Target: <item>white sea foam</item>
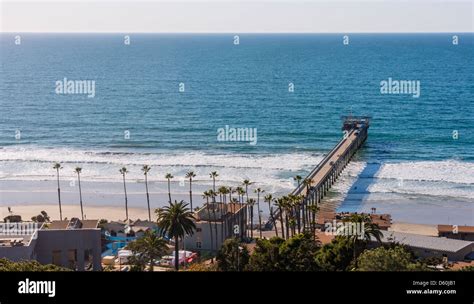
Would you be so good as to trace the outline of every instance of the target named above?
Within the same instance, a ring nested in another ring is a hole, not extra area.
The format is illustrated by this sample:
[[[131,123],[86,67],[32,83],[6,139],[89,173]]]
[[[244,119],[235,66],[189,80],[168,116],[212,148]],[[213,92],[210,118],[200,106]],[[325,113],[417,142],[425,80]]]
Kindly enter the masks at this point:
[[[410,180],[415,181],[434,181],[467,184],[474,184],[474,163],[455,160],[447,160],[445,161],[423,161],[413,162],[391,163],[383,164],[376,177],[388,179],[389,178],[402,180],[406,181]]]
[[[200,152],[184,153],[130,153],[94,151],[60,148],[49,149],[29,146],[25,147],[5,147],[0,150],[0,178],[4,180],[54,180],[55,172],[52,168],[52,162],[60,161],[64,168],[61,172],[62,178],[74,180],[76,176],[73,171],[74,167],[79,166],[83,167],[82,181],[102,181],[121,182],[121,177],[117,169],[126,165],[130,172],[127,176],[128,181],[143,181],[141,166],[147,164],[153,166],[149,176],[149,182],[164,183],[164,176],[168,171],[175,176],[174,182],[184,181],[184,175],[189,169],[196,172],[196,187],[208,187],[211,183],[209,171],[219,171],[218,183],[234,186],[249,178],[268,192],[282,194],[291,191],[294,187],[291,177],[297,174],[304,176],[322,159],[323,155],[311,153],[295,153],[262,155],[242,154],[212,154]],[[365,179],[369,179],[367,187],[359,187],[358,191],[363,191],[367,193],[385,193],[474,198],[474,163],[455,160],[444,161],[425,161],[375,164],[353,161],[346,168],[333,189],[340,194],[334,199],[340,199],[353,187],[355,182]],[[181,193],[187,191],[186,187],[180,187]],[[372,165],[376,170],[364,170]]]
[[[474,199],[474,164],[455,160],[447,160],[443,161],[425,161],[411,162],[389,163],[379,165],[373,164],[374,170],[369,170],[368,174],[364,169],[370,164],[362,162],[351,162],[343,173],[342,178],[338,181],[333,189],[340,194],[333,199],[339,199],[347,194],[351,189],[351,193],[361,194],[388,193],[404,195],[411,195],[416,196],[421,195],[459,198]]]
[[[0,150],[0,178],[6,180],[47,180],[55,178],[55,172],[52,168],[52,162],[60,161],[62,165],[61,175],[66,179],[75,177],[73,170],[77,165],[83,168],[81,178],[85,181],[120,181],[120,175],[118,171],[121,166],[125,166],[129,169],[128,179],[139,181],[144,179],[140,167],[145,164],[152,166],[149,176],[150,181],[165,181],[164,175],[169,172],[175,176],[175,181],[182,179],[187,171],[192,170],[196,173],[196,183],[210,184],[209,172],[218,170],[220,183],[236,184],[248,179],[266,186],[275,192],[292,190],[295,185],[290,181],[290,177],[296,174],[303,174],[310,171],[314,165],[320,162],[323,156],[319,154],[304,153],[260,155],[244,154],[211,154],[199,152],[170,154],[146,153],[115,153],[96,151],[85,151],[62,148],[49,149],[30,147],[24,148],[8,147]]]

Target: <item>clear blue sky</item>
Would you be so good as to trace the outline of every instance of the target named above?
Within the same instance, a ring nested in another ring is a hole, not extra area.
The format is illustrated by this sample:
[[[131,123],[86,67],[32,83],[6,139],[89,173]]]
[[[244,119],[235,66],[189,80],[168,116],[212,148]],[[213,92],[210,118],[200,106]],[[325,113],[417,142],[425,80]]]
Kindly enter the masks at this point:
[[[88,0],[80,2],[69,0],[47,2],[39,0],[17,0],[9,1],[1,0],[1,31],[6,32],[189,32],[226,32],[233,33],[256,32],[473,32],[473,0],[468,1],[402,0],[398,1],[388,0],[347,0],[343,1],[299,0],[276,1],[268,0],[223,0],[206,1],[198,0],[176,1],[149,0],[140,2],[131,0],[114,1],[110,0]]]

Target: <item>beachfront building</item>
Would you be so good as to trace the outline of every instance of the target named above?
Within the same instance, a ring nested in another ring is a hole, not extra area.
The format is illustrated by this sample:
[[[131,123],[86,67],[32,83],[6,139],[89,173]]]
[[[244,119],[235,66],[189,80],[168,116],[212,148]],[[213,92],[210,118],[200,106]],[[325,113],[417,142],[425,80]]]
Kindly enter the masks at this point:
[[[474,241],[474,226],[464,226],[442,225],[438,225],[438,236],[443,237],[454,239],[465,240],[470,241]]]
[[[4,223],[4,228],[0,237],[0,257],[5,257],[12,261],[31,260],[36,260],[42,264],[52,264],[80,271],[87,270],[101,270],[101,232],[98,227],[98,220],[85,220],[81,221],[77,217],[70,220],[56,221],[46,224],[37,224],[32,222],[10,223]],[[13,224],[17,225],[17,233],[14,232],[6,226],[14,227]]]
[[[184,242],[184,246],[186,250],[192,250],[201,252],[206,251],[206,252],[215,251],[219,249],[225,239],[237,236],[237,237],[244,238],[246,234],[247,212],[247,208],[246,204],[230,203],[225,204],[221,203],[207,203],[194,213],[196,230],[192,236],[186,236]],[[212,243],[211,241],[212,234]]]
[[[389,231],[382,231],[383,235],[382,242],[385,243],[393,243],[393,242],[405,245],[414,251],[415,255],[418,257],[437,257],[441,258],[446,257],[451,261],[461,261],[472,254],[474,250],[474,242],[462,240],[451,239],[443,237],[429,236],[414,234]],[[373,239],[372,245],[377,246],[377,242]]]

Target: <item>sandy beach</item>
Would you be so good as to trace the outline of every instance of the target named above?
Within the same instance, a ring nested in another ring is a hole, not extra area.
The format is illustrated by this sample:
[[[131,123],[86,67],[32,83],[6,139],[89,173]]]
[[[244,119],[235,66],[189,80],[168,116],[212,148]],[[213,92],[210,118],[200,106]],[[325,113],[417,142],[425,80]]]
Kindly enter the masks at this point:
[[[393,222],[391,226],[388,230],[391,231],[407,233],[419,234],[423,235],[432,236],[438,236],[437,225],[420,224],[401,222]]]
[[[107,206],[84,206],[84,214],[87,219],[94,219],[123,220],[125,217],[125,211],[123,207]],[[24,220],[30,220],[32,216],[38,215],[43,210],[45,210],[51,218],[51,220],[55,220],[59,219],[59,210],[58,205],[50,204],[39,204],[35,205],[11,206],[13,214],[21,215]],[[393,231],[418,234],[432,236],[437,236],[437,229],[436,225],[419,224],[403,222],[393,222],[389,230]],[[80,217],[80,206],[76,205],[62,205],[63,218]],[[146,208],[140,208],[134,207],[129,209],[129,216],[132,220],[148,218],[148,213]],[[0,215],[2,219],[8,215],[8,208],[2,206],[0,209]],[[156,219],[154,215],[154,211],[152,208],[152,220]],[[269,235],[270,236],[274,235],[272,231]]]
[[[49,204],[39,204],[36,205],[10,206],[13,214],[21,215],[23,220],[29,220],[34,216],[39,214],[42,210],[46,211],[52,220],[59,220],[59,209],[58,205]],[[124,207],[100,206],[84,206],[84,215],[86,219],[97,219],[118,220],[125,220],[125,211]],[[66,216],[69,219],[73,217],[81,218],[80,205],[62,205],[63,220]],[[129,218],[133,220],[140,219],[148,219],[148,209],[132,207],[134,208],[128,208]],[[2,206],[0,210],[0,215],[2,219],[9,214],[7,207]],[[152,218],[154,221],[154,210],[152,210]]]

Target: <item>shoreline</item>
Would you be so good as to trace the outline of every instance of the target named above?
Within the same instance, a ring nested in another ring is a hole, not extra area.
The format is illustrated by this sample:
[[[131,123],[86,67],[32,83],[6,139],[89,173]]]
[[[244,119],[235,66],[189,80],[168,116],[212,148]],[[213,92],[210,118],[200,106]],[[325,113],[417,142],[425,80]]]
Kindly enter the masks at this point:
[[[59,220],[59,206],[56,204],[32,204],[30,205],[14,205],[10,206],[13,214],[22,216],[22,219],[27,221],[31,220],[31,217],[37,215],[42,211],[46,211],[52,220]],[[124,220],[125,216],[125,207],[113,206],[88,205],[84,207],[84,214],[86,219],[106,219],[110,221]],[[437,236],[437,225],[414,223],[399,221],[394,221],[388,231],[393,231],[433,236]],[[137,207],[128,207],[129,219],[135,220],[139,219],[144,220],[148,219],[148,212],[147,208]],[[76,217],[80,218],[80,205],[63,204],[62,207],[63,218],[69,218]],[[0,214],[2,221],[8,214],[7,206],[0,206]],[[155,208],[151,208],[151,219],[155,222],[156,218],[154,212]]]
[[[96,220],[106,219],[109,221],[125,220],[125,207],[111,206],[88,205],[83,207],[85,219],[98,219]],[[32,217],[38,215],[42,210],[46,211],[52,220],[59,220],[59,208],[58,204],[33,204],[29,205],[11,205],[12,214],[20,215],[24,221],[30,221]],[[62,204],[62,209],[63,219],[67,217],[69,220],[73,217],[81,218],[80,207],[79,205]],[[143,220],[148,219],[148,211],[146,208],[134,207],[128,207],[129,219],[135,220],[139,219]],[[1,206],[0,212],[1,220],[9,214],[8,211],[7,206]],[[152,220],[156,220],[154,213],[155,208],[151,208],[151,216]]]
[[[360,176],[359,163],[354,163],[349,165],[341,177],[341,182],[335,184],[324,203],[331,205],[338,211],[361,212],[369,213],[372,207],[376,207],[378,213],[391,214],[393,222],[417,223],[431,225],[444,224],[467,225],[474,225],[473,208],[472,200],[463,197],[449,198],[419,194],[385,193],[375,189],[372,193],[365,184],[354,187],[353,175]],[[21,181],[1,180],[0,193],[0,211],[2,207],[4,214],[7,206],[57,205],[57,186],[55,181]],[[85,214],[88,214],[88,207],[106,207],[110,210],[123,208],[124,204],[123,182],[81,182]],[[127,180],[128,205],[130,209],[137,208],[138,217],[142,217],[140,210],[147,207],[144,183],[139,183]],[[148,182],[151,209],[162,207],[168,204],[168,191],[166,183]],[[62,179],[61,184],[61,200],[64,205],[79,206],[79,190],[76,180]],[[189,202],[189,183],[177,178],[171,182],[172,200]],[[193,207],[200,206],[206,201],[202,198],[202,193],[213,186],[206,183],[193,182]],[[256,179],[255,183],[276,197],[287,194],[291,184],[285,185],[285,189],[280,185],[267,186]],[[265,217],[269,216],[268,204],[264,203],[260,206]],[[224,181],[220,180],[218,185],[228,185],[235,187],[241,184],[235,183],[228,184]],[[257,199],[257,195],[253,192],[248,196]],[[399,190],[399,185],[394,185],[395,192]],[[52,212],[59,208],[53,207]],[[88,218],[96,215],[90,214]]]

